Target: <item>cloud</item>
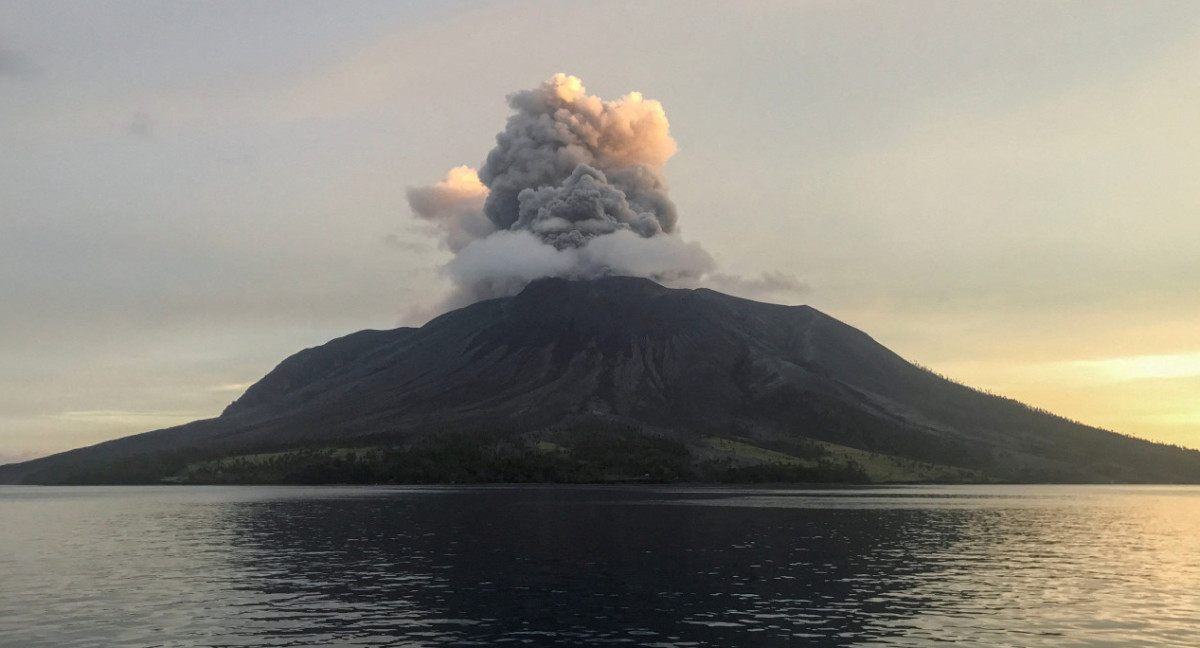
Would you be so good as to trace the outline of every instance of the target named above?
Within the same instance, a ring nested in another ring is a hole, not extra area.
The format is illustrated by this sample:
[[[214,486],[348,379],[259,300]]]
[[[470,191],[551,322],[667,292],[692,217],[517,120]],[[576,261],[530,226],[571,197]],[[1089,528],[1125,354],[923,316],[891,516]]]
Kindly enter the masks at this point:
[[[811,289],[809,285],[792,275],[781,272],[763,272],[756,277],[745,277],[740,275],[717,272],[705,276],[703,283],[716,290],[745,298],[758,300],[795,298],[805,294]]]
[[[1102,379],[1118,381],[1154,379],[1190,378],[1200,376],[1200,352],[1191,353],[1144,355],[1109,358],[1098,360],[1075,361],[1068,363],[1071,367],[1096,376]]]
[[[0,77],[28,77],[35,76],[40,70],[30,58],[21,51],[0,45]]]
[[[455,291],[442,306],[451,308],[482,299],[514,294],[530,281],[543,277],[594,278],[609,275],[641,276],[670,284],[693,284],[716,266],[711,256],[697,243],[684,241],[678,234],[678,216],[660,169],[677,149],[661,104],[634,91],[613,102],[587,94],[579,78],[558,74],[538,87],[510,95],[507,102],[514,111],[479,171],[463,166],[452,169],[435,185],[408,189],[407,196],[414,215],[437,226],[442,246],[456,255],[441,270],[455,284]]]
[[[593,227],[619,226],[637,218],[642,236],[673,232],[676,218],[674,206],[667,198],[661,168],[676,150],[661,103],[644,100],[640,93],[630,93],[618,101],[608,102],[587,94],[580,79],[559,73],[536,89],[511,94],[508,102],[514,110],[480,172],[480,178],[489,190],[484,211],[498,228],[535,229],[536,224],[546,221],[571,223],[585,237]],[[545,211],[546,203],[558,198],[559,211]],[[556,228],[542,238],[559,238],[563,230]]]
[[[442,181],[427,187],[410,188],[407,192],[407,197],[414,214],[418,217],[436,224],[441,231],[443,245],[456,253],[473,241],[487,236],[496,231],[496,227],[484,214],[484,206],[489,189],[481,183],[475,170],[464,165],[450,170]]]
[[[394,232],[383,236],[382,242],[391,247],[404,252],[416,254],[423,254],[431,251],[431,247],[426,243],[407,239],[398,233]]]
[[[126,132],[132,136],[142,138],[153,138],[156,121],[147,113],[138,111],[126,126]]]
[[[207,391],[214,392],[243,392],[253,383],[229,383],[227,384],[221,384],[210,386]]]
[[[589,279],[613,275],[647,277],[666,284],[686,283],[689,279],[700,276],[714,267],[713,259],[698,244],[686,242],[675,236],[642,237],[628,230],[620,230],[604,236],[593,237],[579,247],[569,246],[561,249],[547,243],[530,231],[501,231],[470,244],[441,269],[461,289],[444,304],[450,308],[461,306],[483,299],[514,294],[532,280],[548,277],[563,277],[571,279]]]

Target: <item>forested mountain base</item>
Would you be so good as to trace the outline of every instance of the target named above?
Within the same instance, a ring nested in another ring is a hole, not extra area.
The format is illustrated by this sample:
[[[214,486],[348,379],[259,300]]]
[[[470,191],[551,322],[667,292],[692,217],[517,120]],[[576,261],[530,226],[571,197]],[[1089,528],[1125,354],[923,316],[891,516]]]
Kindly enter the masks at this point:
[[[979,472],[888,457],[808,440],[780,444],[732,438],[692,437],[688,443],[664,434],[648,433],[630,426],[594,420],[528,434],[451,430],[425,435],[403,444],[350,447],[317,447],[206,458],[203,452],[171,451],[109,461],[89,462],[64,471],[47,471],[34,476],[40,483],[77,484],[396,484],[694,482],[731,483],[850,483],[934,481],[979,481]]]

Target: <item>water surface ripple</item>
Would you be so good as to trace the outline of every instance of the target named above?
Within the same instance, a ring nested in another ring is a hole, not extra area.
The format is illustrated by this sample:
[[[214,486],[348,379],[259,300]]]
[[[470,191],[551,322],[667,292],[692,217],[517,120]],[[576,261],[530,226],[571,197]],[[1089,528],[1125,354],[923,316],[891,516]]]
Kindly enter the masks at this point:
[[[1192,487],[975,486],[842,489],[778,489],[619,487],[0,488],[0,647],[440,646],[930,646],[954,643],[989,646],[1200,646],[1200,489]]]

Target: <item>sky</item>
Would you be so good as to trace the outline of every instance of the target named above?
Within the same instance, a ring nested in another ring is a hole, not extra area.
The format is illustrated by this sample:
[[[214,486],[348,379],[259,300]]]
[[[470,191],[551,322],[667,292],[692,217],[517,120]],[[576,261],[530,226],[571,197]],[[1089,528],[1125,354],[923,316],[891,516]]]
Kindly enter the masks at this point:
[[[591,94],[613,101],[635,91],[662,104],[677,150],[662,169],[678,212],[678,236],[703,247],[718,267],[706,284],[767,301],[808,304],[864,331],[905,358],[949,377],[1086,423],[1141,437],[1200,449],[1200,4],[1192,2],[838,1],[641,2],[83,1],[0,0],[0,464],[215,415],[289,354],[360,329],[420,325],[453,288],[444,267],[452,256],[410,208],[405,195],[461,165],[479,168],[511,112],[505,97],[563,73],[577,76]]]

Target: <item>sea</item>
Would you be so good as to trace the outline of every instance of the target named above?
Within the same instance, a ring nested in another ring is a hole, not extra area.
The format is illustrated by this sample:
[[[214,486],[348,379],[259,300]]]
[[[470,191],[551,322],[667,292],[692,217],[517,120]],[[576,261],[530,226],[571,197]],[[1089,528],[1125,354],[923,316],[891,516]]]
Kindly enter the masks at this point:
[[[1200,647],[1200,488],[1188,486],[941,486],[836,488],[757,488],[638,486],[243,487],[0,487],[0,646],[8,647],[469,646],[567,646],[724,647],[791,646]]]

